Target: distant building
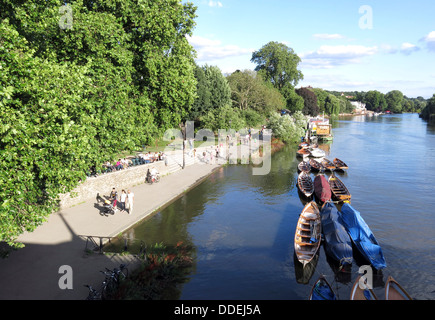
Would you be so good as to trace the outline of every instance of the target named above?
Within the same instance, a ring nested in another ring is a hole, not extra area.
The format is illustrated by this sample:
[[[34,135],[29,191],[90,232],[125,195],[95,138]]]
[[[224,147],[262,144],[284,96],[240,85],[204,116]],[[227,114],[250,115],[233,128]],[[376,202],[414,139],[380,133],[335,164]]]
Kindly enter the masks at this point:
[[[365,114],[367,110],[366,108],[366,104],[359,101],[352,101],[350,102],[355,108],[355,113],[360,114]]]

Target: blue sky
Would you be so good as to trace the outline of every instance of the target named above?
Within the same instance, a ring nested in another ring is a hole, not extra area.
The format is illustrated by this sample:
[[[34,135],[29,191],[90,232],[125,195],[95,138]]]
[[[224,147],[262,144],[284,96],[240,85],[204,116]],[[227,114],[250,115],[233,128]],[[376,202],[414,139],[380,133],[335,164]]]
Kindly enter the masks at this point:
[[[292,48],[303,61],[298,65],[304,76],[304,80],[298,83],[297,87],[310,85],[328,90],[347,91],[361,91],[376,90],[386,93],[392,90],[399,90],[409,97],[422,96],[429,99],[435,92],[435,1],[431,0],[402,1],[382,0],[370,1],[334,0],[190,0],[197,8],[196,28],[189,40],[197,52],[197,65],[217,65],[223,73],[230,73],[238,69],[254,69],[255,65],[250,62],[252,53],[271,41],[281,42]]]

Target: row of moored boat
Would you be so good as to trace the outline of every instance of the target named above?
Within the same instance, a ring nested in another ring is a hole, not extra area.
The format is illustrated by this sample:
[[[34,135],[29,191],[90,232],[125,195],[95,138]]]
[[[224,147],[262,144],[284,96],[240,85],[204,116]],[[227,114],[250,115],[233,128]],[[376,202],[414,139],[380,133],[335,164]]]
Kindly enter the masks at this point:
[[[300,150],[310,151],[310,155],[303,155],[303,159],[298,166],[299,173],[297,184],[300,192],[307,202],[300,215],[297,224],[294,241],[295,253],[298,260],[304,267],[312,261],[322,242],[328,256],[337,262],[341,268],[353,264],[353,253],[354,247],[374,269],[380,270],[386,267],[386,262],[381,248],[374,235],[360,213],[351,206],[351,194],[343,182],[336,176],[335,171],[344,171],[349,168],[343,161],[337,158],[331,161],[324,157],[315,157],[322,152],[313,152],[317,155],[312,157],[312,151],[318,149],[318,146],[308,146],[300,144]],[[311,300],[336,300],[336,295],[322,275],[314,285],[310,296]],[[378,299],[370,287],[362,288],[360,277],[358,277],[352,289],[351,300],[365,300]],[[410,299],[409,295],[405,292],[395,280],[390,276],[386,284],[386,299]],[[326,171],[332,172],[327,180],[325,176]],[[315,174],[314,179],[311,178],[311,173]]]

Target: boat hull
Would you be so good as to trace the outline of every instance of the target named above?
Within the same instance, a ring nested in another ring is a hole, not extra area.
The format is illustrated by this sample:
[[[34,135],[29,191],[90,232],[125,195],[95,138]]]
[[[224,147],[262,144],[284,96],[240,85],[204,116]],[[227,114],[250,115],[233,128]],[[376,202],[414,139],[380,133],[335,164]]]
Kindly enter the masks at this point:
[[[349,204],[345,202],[341,208],[340,214],[345,228],[353,242],[358,249],[358,250],[367,261],[370,262],[373,267],[378,270],[382,269],[386,267],[386,262],[381,248],[374,235],[358,211]]]
[[[295,233],[294,244],[295,253],[299,262],[304,266],[310,262],[316,254],[320,246],[321,240],[321,225],[320,212],[317,205],[313,200],[312,202],[307,203],[299,217]]]
[[[323,174],[318,174],[314,179],[314,194],[318,202],[322,203],[322,204],[330,200],[331,198],[331,190],[328,182],[324,176]]]
[[[328,202],[327,201],[320,212],[322,225],[322,231],[324,242],[323,242],[325,250],[328,255],[342,266],[348,265],[352,264],[353,260],[352,241],[344,226],[337,209],[332,203]]]

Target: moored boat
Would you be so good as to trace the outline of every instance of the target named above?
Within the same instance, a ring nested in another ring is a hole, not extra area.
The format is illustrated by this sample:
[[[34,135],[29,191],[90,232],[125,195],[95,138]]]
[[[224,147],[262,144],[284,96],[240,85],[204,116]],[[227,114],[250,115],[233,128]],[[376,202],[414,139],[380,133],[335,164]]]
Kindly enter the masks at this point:
[[[337,300],[337,297],[334,291],[326,279],[322,274],[317,281],[315,283],[312,288],[309,298],[309,300]]]
[[[323,158],[321,161],[322,164],[325,169],[330,171],[334,171],[336,169],[336,165],[331,161],[326,158]]]
[[[344,203],[339,212],[343,222],[343,224],[351,239],[362,255],[375,269],[379,270],[386,267],[386,262],[381,248],[374,235],[358,211],[353,208],[349,203]]]
[[[312,170],[315,171],[319,172],[323,172],[325,169],[322,164],[318,161],[314,159],[309,159],[309,161],[308,161]]]
[[[320,213],[317,205],[313,200],[304,207],[299,217],[295,233],[294,243],[295,253],[299,262],[301,262],[304,266],[311,261],[319,249],[321,241],[321,226]]]
[[[323,245],[328,256],[335,260],[340,266],[351,265],[353,261],[352,241],[343,224],[337,209],[331,202],[325,203],[320,212],[322,227],[322,232],[324,241]]]
[[[378,300],[378,299],[372,288],[369,288],[366,282],[362,280],[361,276],[358,276],[355,281],[351,290],[350,299],[351,300],[368,300],[366,301]]]
[[[413,300],[409,294],[402,287],[392,276],[389,276],[386,283],[385,288],[385,299],[388,300]]]
[[[298,164],[298,168],[299,172],[304,172],[309,173],[311,171],[311,167],[308,161],[302,161]]]
[[[297,184],[299,189],[307,198],[311,197],[314,191],[314,185],[310,175],[303,171],[298,175],[298,177]]]
[[[328,182],[331,190],[332,196],[333,199],[340,202],[350,202],[351,198],[351,195],[348,189],[345,185],[338,177],[333,174],[329,177]]]
[[[304,157],[305,156],[310,156],[310,154],[311,154],[309,150],[305,148],[301,148],[303,149],[299,149],[297,152],[297,155]]]
[[[317,158],[320,158],[325,156],[326,155],[325,151],[319,148],[311,148],[309,150],[310,152],[310,156]]]
[[[317,201],[322,204],[330,200],[331,198],[331,190],[328,182],[323,174],[318,174],[314,179],[314,194],[316,198]]]
[[[334,157],[333,162],[336,168],[336,170],[340,170],[343,171],[348,169],[348,167],[346,163],[341,160],[337,158],[335,158]]]

